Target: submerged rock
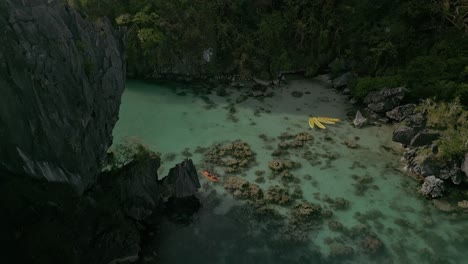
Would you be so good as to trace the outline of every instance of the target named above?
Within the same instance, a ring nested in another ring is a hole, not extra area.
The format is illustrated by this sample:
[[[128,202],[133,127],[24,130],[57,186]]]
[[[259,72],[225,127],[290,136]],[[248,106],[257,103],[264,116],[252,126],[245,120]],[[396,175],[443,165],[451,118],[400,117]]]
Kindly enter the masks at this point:
[[[215,144],[208,149],[205,153],[204,160],[203,162],[209,167],[215,165],[223,167],[226,173],[238,173],[252,165],[255,160],[254,154],[251,150],[249,145],[245,142],[240,140],[235,141],[230,143],[222,144]]]
[[[354,253],[354,249],[350,246],[346,245],[342,243],[337,242],[333,242],[329,245],[330,249],[330,256],[333,257],[348,257],[353,255]]]
[[[275,185],[268,188],[265,194],[265,201],[271,203],[275,204],[284,205],[289,204],[291,201],[288,194],[287,190],[285,190],[276,185]]]
[[[378,238],[371,236],[367,236],[361,240],[361,246],[364,252],[371,254],[374,254],[378,252],[383,248],[383,244]]]
[[[320,205],[315,204],[307,202],[299,204],[298,204],[294,206],[291,212],[291,214],[294,220],[302,224],[307,224],[311,222],[311,221],[314,222],[321,219],[321,215],[322,209]]]
[[[0,120],[1,128],[2,144],[0,151],[0,167],[9,171],[53,182],[64,182],[73,186],[80,193],[95,183],[101,164],[112,141],[112,131],[118,118],[121,95],[125,85],[125,53],[124,33],[114,31],[111,23],[107,18],[91,21],[83,19],[78,12],[59,1],[33,0],[18,1],[2,0],[0,7],[0,30],[2,37],[0,48],[0,85],[2,92],[0,99]]]
[[[263,198],[263,193],[259,186],[255,184],[253,184],[244,179],[237,177],[233,176],[227,178],[223,185],[225,189],[232,193],[235,198],[241,199],[258,200],[262,198]]]
[[[429,197],[434,198],[442,196],[443,192],[444,192],[445,188],[443,180],[439,179],[434,176],[429,176],[427,177],[426,177],[423,184],[420,189],[420,193],[424,195]]]

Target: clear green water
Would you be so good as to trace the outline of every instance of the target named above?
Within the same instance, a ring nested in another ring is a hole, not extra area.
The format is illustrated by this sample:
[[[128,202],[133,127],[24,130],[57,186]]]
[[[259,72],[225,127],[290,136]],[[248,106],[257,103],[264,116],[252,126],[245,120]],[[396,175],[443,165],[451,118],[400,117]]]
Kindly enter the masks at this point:
[[[256,154],[257,165],[245,172],[242,177],[254,183],[256,170],[266,170],[266,182],[259,184],[262,189],[274,184],[282,185],[277,179],[270,180],[268,162],[274,159],[271,155],[279,141],[277,137],[282,133],[312,132],[314,140],[305,147],[314,153],[335,155],[337,159],[329,160],[324,156],[320,156],[321,165],[312,165],[300,156],[304,149],[289,153],[288,159],[302,163],[302,168],[291,172],[302,181],[296,185],[302,189],[304,199],[332,210],[334,214],[332,218],[324,220],[323,224],[309,233],[310,242],[294,244],[275,238],[279,228],[272,219],[255,219],[243,202],[237,201],[222,188],[222,184],[209,182],[204,177],[199,180],[210,188],[200,188],[199,196],[203,205],[190,224],[182,225],[163,219],[157,238],[153,241],[161,263],[275,263],[468,263],[468,220],[436,210],[430,201],[424,199],[417,194],[418,183],[398,171],[399,156],[381,146],[397,147],[391,141],[391,127],[373,127],[362,129],[354,129],[346,118],[346,113],[352,109],[345,97],[338,94],[319,81],[294,80],[284,87],[276,88],[275,95],[262,101],[252,98],[234,105],[236,110],[235,114],[229,115],[230,103],[234,103],[242,92],[234,88],[226,87],[230,96],[218,96],[215,92],[201,96],[195,93],[203,93],[202,87],[177,85],[159,85],[137,81],[129,81],[123,96],[119,122],[114,130],[115,142],[119,142],[127,138],[137,138],[162,155],[163,161],[159,172],[160,177],[164,176],[172,166],[189,154],[197,166],[203,157],[195,152],[196,147],[208,147],[214,143],[241,139],[247,142]],[[375,254],[364,253],[358,242],[329,229],[327,224],[331,220],[339,221],[348,229],[360,225],[365,225],[373,231],[384,244],[384,249]],[[329,126],[327,130],[311,130],[306,122],[309,115],[341,118],[344,122]],[[352,256],[339,258],[331,255],[328,238],[334,238],[355,249]],[[326,195],[332,198],[343,197],[350,201],[350,208],[346,210],[334,210],[322,198]],[[356,193],[356,181],[352,175],[370,176],[373,180],[362,195]],[[341,143],[356,138],[360,148],[350,149]],[[311,92],[299,98],[291,96],[292,91]],[[289,207],[278,206],[277,210],[285,215],[289,214]],[[258,137],[262,133],[275,140],[268,143]],[[170,162],[163,158],[169,154],[176,154],[176,159]],[[303,175],[310,175],[312,179],[304,179]],[[239,121],[234,123],[233,116]]]

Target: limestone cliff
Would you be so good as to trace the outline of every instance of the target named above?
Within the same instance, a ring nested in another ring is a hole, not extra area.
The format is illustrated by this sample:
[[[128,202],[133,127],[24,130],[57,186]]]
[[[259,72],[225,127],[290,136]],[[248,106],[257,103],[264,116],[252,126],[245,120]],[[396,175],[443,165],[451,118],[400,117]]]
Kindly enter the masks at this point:
[[[125,79],[124,33],[114,31],[106,18],[93,22],[84,19],[61,1],[51,0],[2,0],[0,6],[0,99],[0,168],[16,174],[24,174],[54,182],[69,182],[81,192],[96,181],[101,161],[112,141],[112,130],[117,120],[121,95],[123,91]]]

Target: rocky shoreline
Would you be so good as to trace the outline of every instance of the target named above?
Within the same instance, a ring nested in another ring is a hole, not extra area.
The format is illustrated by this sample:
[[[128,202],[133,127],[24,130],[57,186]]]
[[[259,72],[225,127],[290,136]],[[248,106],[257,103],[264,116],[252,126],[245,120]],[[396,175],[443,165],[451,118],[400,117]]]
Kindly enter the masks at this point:
[[[439,131],[432,129],[427,126],[427,117],[428,113],[426,109],[415,104],[405,102],[405,98],[408,92],[404,87],[399,87],[395,88],[386,88],[376,92],[372,92],[367,95],[361,103],[355,98],[350,98],[350,102],[357,105],[359,109],[356,113],[353,120],[353,125],[359,129],[367,125],[394,125],[394,129],[392,137],[393,141],[401,144],[404,150],[402,156],[403,170],[421,180],[422,184],[419,192],[423,195],[429,198],[435,198],[442,197],[447,190],[448,192],[448,186],[465,186],[468,182],[468,153],[460,160],[443,160],[438,157],[439,151],[439,147],[436,142],[441,136]],[[349,94],[349,90],[347,84],[352,77],[352,73],[347,73],[329,82],[332,87],[345,94]],[[459,202],[461,209],[466,209],[465,200]]]

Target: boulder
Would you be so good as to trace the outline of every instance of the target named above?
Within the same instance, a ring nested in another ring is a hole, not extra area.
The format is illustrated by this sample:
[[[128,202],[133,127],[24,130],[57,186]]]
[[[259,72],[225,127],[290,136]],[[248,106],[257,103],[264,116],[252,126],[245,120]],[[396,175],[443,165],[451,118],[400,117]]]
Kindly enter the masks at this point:
[[[407,105],[399,106],[390,111],[386,112],[386,116],[392,120],[399,122],[403,121],[404,119],[410,115],[412,115],[416,106],[415,104],[405,104]]]
[[[353,74],[350,72],[348,72],[332,80],[332,87],[335,88],[341,88],[347,86],[348,82],[353,78]]]
[[[442,196],[443,192],[444,192],[445,188],[443,180],[439,179],[434,176],[429,176],[427,177],[426,177],[423,184],[420,189],[420,193],[424,195],[429,197],[434,198]]]
[[[456,163],[454,163],[450,166],[447,166],[440,169],[438,175],[437,173],[439,179],[446,180],[450,179],[453,183],[457,185],[461,183],[463,179],[463,174],[459,166],[458,167]]]
[[[410,146],[415,147],[431,145],[433,141],[438,139],[440,136],[440,134],[427,131],[421,131],[416,134],[412,140],[411,138]]]
[[[162,179],[162,184],[168,192],[168,196],[172,196],[176,198],[181,198],[190,196],[194,195],[201,186],[199,180],[198,174],[196,169],[191,159],[186,159],[172,168],[171,168],[167,176]]]
[[[376,113],[384,113],[391,110],[400,105],[407,91],[407,89],[403,87],[397,87],[399,88],[385,89],[370,93],[365,97],[364,102],[370,110]]]
[[[356,115],[353,121],[353,125],[358,128],[360,128],[368,124],[368,119],[364,117],[360,111],[358,110],[356,113]]]
[[[426,125],[427,120],[426,116],[422,113],[417,113],[419,114],[412,115],[408,117],[407,117],[406,121],[408,126],[413,128],[417,130],[419,130],[423,129]]]
[[[416,134],[416,130],[410,127],[402,126],[393,131],[392,139],[395,143],[396,142],[400,143],[404,145],[409,145]]]

